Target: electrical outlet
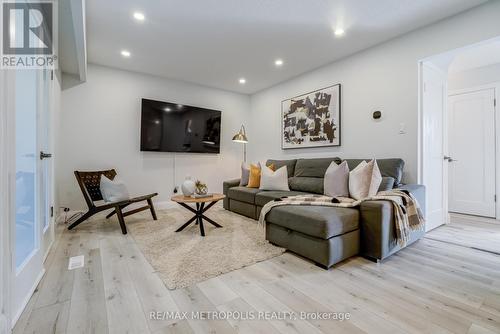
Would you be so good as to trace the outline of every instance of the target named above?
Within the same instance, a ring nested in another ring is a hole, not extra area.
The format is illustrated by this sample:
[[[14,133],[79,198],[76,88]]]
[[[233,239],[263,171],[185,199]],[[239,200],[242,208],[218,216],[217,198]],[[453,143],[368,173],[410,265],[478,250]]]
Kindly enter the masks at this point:
[[[400,123],[399,135],[400,134],[406,134],[406,124],[404,123]]]

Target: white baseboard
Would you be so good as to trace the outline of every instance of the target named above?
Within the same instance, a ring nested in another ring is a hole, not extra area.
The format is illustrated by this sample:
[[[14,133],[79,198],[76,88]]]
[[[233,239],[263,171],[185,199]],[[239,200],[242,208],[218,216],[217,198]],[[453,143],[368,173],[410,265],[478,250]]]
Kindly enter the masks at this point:
[[[45,273],[45,269],[44,267],[35,281],[33,286],[31,287],[30,292],[27,296],[23,301],[22,305],[19,310],[15,311],[14,317],[12,318],[11,327],[13,329],[15,325],[19,319],[22,313],[23,312],[36,289],[39,284]]]
[[[465,214],[459,213],[452,213],[454,212],[450,213],[450,219],[464,219],[494,224],[499,224],[500,220],[493,218],[478,216]]]
[[[42,263],[43,262],[44,264],[51,250],[53,245],[54,245],[55,239],[55,235],[54,238],[51,240],[50,244],[47,248],[43,257]]]

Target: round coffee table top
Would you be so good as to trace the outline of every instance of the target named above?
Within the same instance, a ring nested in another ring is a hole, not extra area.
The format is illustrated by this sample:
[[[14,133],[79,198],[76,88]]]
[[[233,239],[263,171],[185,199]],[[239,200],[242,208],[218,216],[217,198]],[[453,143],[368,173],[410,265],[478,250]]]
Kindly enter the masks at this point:
[[[189,196],[179,195],[173,196],[171,199],[172,201],[180,203],[202,203],[218,201],[224,199],[226,196],[222,194],[214,193],[210,195],[212,196],[198,198],[194,198]]]

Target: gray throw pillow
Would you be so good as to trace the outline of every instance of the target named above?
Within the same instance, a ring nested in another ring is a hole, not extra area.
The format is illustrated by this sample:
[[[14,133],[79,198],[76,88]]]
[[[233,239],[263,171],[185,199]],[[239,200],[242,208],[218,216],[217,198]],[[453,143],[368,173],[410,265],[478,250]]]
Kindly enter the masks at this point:
[[[327,169],[325,173],[324,180],[324,194],[328,196],[335,197],[349,197],[349,168],[346,160],[339,165],[333,160],[330,165]]]
[[[249,164],[243,162],[241,165],[241,171],[240,186],[247,186],[249,181],[250,169],[250,168]]]
[[[388,191],[393,189],[394,188],[395,180],[393,177],[382,177],[382,181],[379,187],[378,191]]]

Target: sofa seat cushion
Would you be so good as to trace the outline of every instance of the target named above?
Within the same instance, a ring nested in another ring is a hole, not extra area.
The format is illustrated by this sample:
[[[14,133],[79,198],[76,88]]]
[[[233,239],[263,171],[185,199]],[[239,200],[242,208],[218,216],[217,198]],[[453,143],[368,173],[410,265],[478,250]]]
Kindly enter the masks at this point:
[[[267,214],[266,221],[283,227],[292,230],[300,232],[307,235],[319,238],[326,239],[352,231],[359,228],[359,211],[355,208],[345,208],[321,206],[308,206],[286,205],[272,208],[270,212]]]
[[[281,198],[285,196],[289,196],[304,195],[309,193],[294,191],[262,191],[258,193],[257,193],[255,197],[255,204],[258,206],[263,206],[270,201],[275,200],[273,199]]]
[[[233,187],[228,190],[227,194],[228,198],[237,200],[243,202],[253,204],[255,204],[255,196],[258,192],[262,191],[257,188],[250,188],[243,186],[239,186],[237,187]]]

